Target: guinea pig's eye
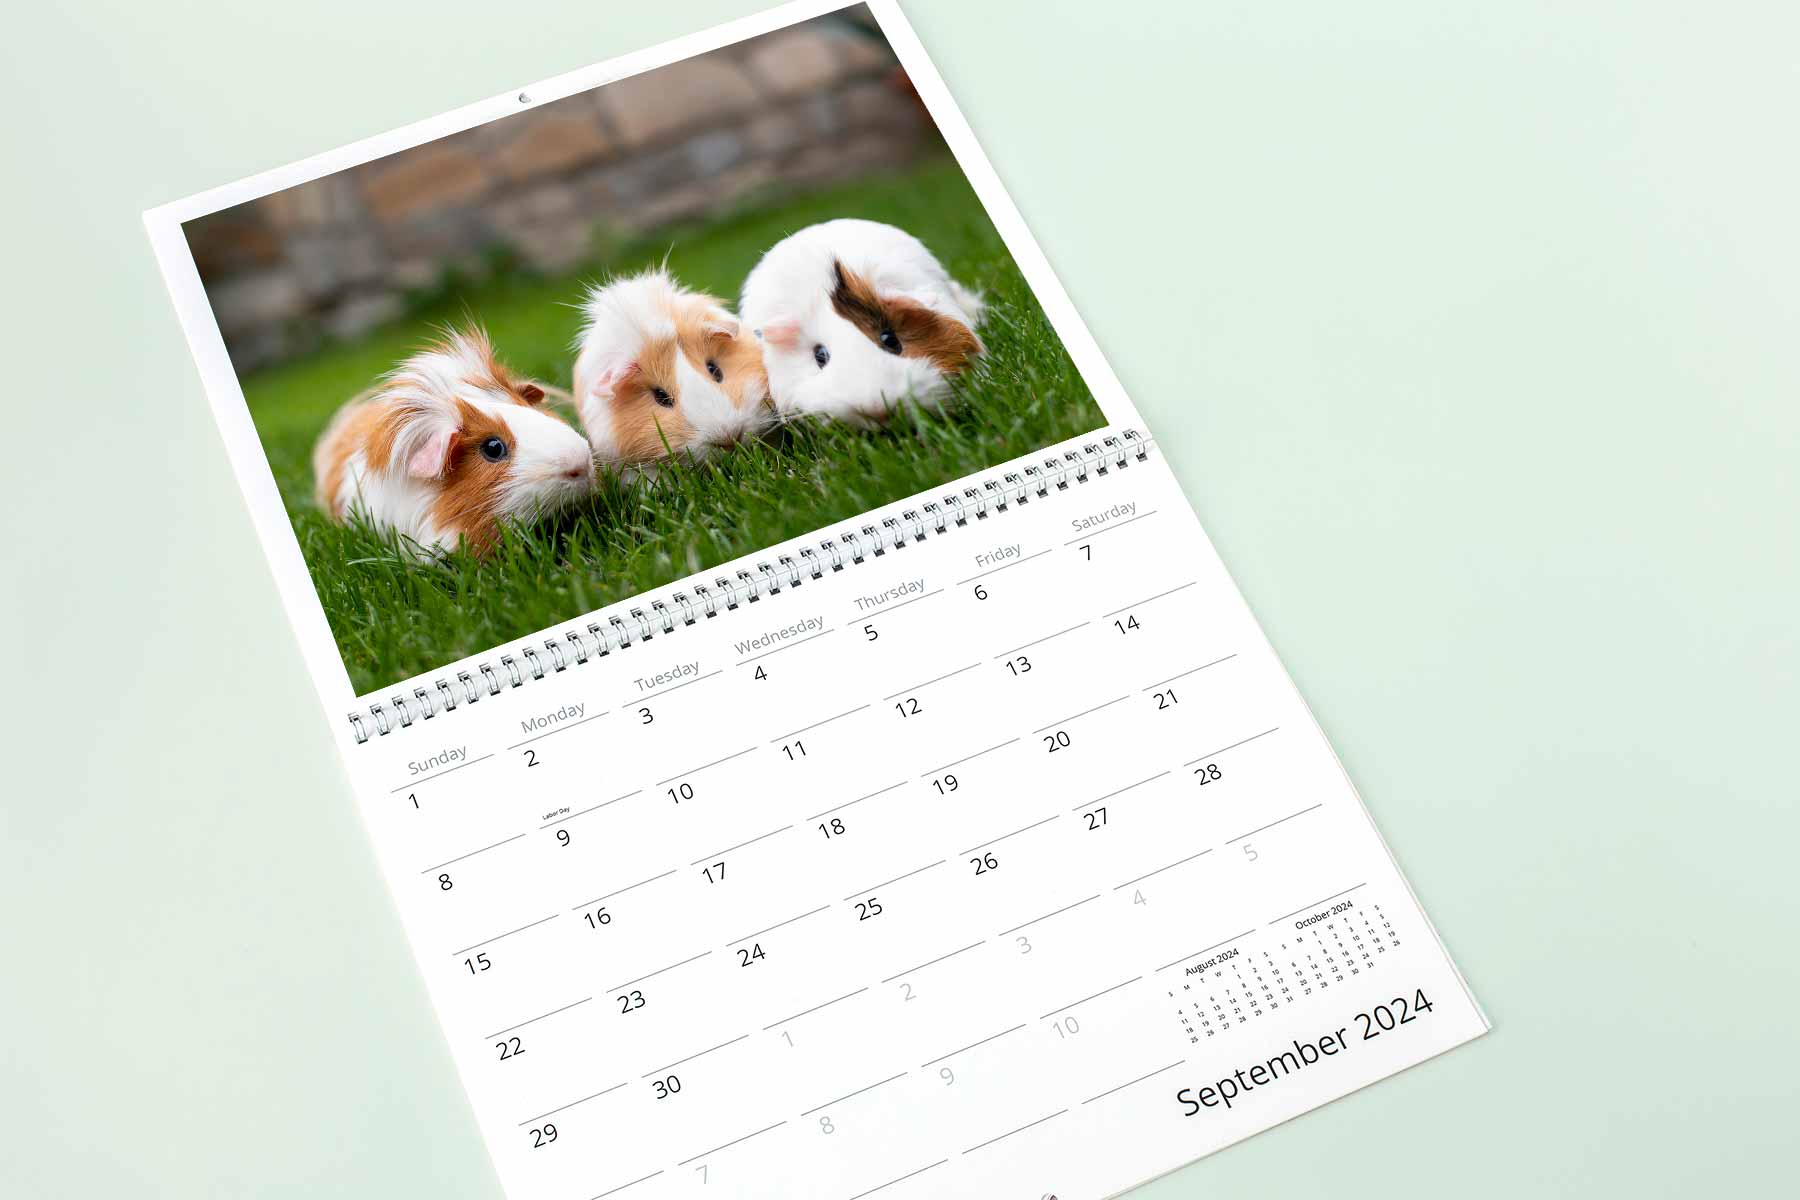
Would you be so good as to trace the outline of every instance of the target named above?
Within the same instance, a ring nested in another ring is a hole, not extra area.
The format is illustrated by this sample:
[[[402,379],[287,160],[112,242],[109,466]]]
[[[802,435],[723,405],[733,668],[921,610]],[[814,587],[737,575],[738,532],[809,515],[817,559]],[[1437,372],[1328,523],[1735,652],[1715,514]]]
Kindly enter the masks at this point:
[[[816,344],[813,348],[812,352],[815,362],[819,368],[823,369],[830,360],[830,350],[822,344]]]
[[[484,459],[490,462],[498,462],[506,458],[509,452],[509,448],[504,440],[496,436],[485,439],[479,446],[479,450]]]
[[[897,334],[891,328],[883,328],[879,336],[879,343],[885,351],[897,355],[901,353],[902,345]]]
[[[667,391],[659,387],[653,387],[651,393],[654,402],[660,406],[667,408],[672,408],[675,402]]]
[[[710,360],[705,364],[708,372],[712,379],[716,382],[723,382],[724,374],[715,361]]]

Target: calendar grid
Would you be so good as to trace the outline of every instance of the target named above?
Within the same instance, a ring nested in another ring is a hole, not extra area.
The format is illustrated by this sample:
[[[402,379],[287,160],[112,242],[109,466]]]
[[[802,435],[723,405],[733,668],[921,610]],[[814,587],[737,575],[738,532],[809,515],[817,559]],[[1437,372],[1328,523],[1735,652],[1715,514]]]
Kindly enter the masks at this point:
[[[833,627],[826,615],[859,601],[857,586],[820,592],[807,624],[835,634],[827,659],[729,655],[731,630],[696,640],[678,687],[650,687],[632,671],[576,678],[543,706],[587,732],[525,747],[424,797],[445,816],[427,890],[455,894],[435,907],[428,946],[456,945],[499,904],[507,932],[456,953],[455,1041],[499,1043],[488,1120],[529,1132],[516,1166],[559,1175],[581,1162],[583,1196],[616,1172],[612,1195],[662,1194],[686,1169],[765,1190],[791,1170],[812,1173],[819,1196],[958,1194],[1036,1157],[1069,1166],[1049,1145],[1170,1107],[1156,1081],[1209,1058],[1177,1047],[1254,1045],[1238,1031],[1318,996],[1368,993],[1364,973],[1395,953],[1401,937],[1360,888],[1389,881],[1342,818],[1354,797],[1326,770],[1303,719],[1275,687],[1253,627],[1196,598],[1212,584],[1206,559],[1175,555],[1138,574],[1118,570],[1183,538],[1168,506],[1106,546],[1037,553],[1045,530],[1174,487],[1154,469],[1073,510],[1045,509],[1006,544],[971,547],[1047,565],[930,588],[971,561],[955,548],[893,567],[933,609],[884,604]],[[839,1158],[900,1112],[917,1125],[892,1155]],[[549,906],[600,885],[606,893],[527,924],[536,896]],[[488,709],[485,737],[542,716]],[[1331,894],[1285,917],[1267,918],[1330,886]],[[598,778],[621,794],[585,804]],[[415,823],[419,796],[390,815]],[[1100,1195],[1065,1181],[1056,1194]],[[717,728],[690,738],[695,717]]]

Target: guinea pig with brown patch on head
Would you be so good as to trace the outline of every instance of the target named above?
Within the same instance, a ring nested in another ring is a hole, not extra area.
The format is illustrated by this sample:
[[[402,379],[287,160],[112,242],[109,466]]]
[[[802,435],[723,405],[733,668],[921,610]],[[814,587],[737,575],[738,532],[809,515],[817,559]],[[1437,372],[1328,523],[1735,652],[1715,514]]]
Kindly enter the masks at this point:
[[[740,307],[743,320],[761,339],[773,402],[782,417],[815,414],[866,426],[882,423],[903,403],[936,410],[950,393],[949,381],[985,350],[975,331],[985,307],[980,295],[955,281],[919,239],[890,225],[860,219],[839,219],[807,227],[779,241],[764,255],[744,283]]]
[[[497,361],[484,331],[451,331],[444,340],[407,358],[376,387],[344,404],[329,424],[313,451],[317,504],[335,521],[346,523],[359,513],[376,527],[402,534],[416,557],[426,560],[463,544],[479,556],[497,545],[502,523],[529,521],[566,506],[593,491],[594,471],[591,448],[579,432],[542,408],[543,387],[515,377]]]
[[[577,342],[579,353],[574,369],[574,396],[590,443],[602,464],[643,468],[675,455],[695,460],[764,431],[774,424],[761,348],[719,299],[681,286],[665,270],[652,270],[591,288],[584,304],[586,321]]]

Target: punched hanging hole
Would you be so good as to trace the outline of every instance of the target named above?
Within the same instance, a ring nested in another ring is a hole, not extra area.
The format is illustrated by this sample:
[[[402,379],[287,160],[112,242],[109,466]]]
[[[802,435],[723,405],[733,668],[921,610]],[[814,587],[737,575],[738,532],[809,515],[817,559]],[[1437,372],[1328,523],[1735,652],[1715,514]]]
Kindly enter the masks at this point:
[[[518,101],[522,104],[529,104],[531,101],[527,93],[523,92],[518,94]]]

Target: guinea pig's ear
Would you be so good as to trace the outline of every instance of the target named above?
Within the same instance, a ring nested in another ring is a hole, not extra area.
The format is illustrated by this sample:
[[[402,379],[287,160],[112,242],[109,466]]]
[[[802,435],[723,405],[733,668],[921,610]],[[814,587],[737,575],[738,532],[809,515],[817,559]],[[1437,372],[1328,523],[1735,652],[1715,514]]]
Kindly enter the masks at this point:
[[[702,325],[702,336],[710,341],[725,340],[734,340],[739,336],[741,328],[737,320],[722,310],[716,310],[707,316]]]
[[[418,479],[439,479],[447,472],[455,437],[461,429],[461,414],[456,406],[435,401],[427,403],[406,403],[400,409],[400,420],[390,461],[397,466],[403,464],[408,475]]]
[[[519,385],[517,390],[521,399],[528,405],[537,405],[543,401],[546,394],[544,389],[536,383],[527,381]]]
[[[415,478],[424,479],[441,478],[447,469],[450,450],[458,428],[453,425],[438,425],[428,431],[422,439],[416,443],[407,461],[407,472]]]
[[[790,318],[778,318],[765,323],[756,333],[767,346],[781,350],[792,350],[798,346],[801,330],[800,321]]]
[[[596,396],[611,397],[620,386],[638,373],[639,365],[634,359],[621,355],[611,355],[599,360],[597,364],[598,373],[595,377],[591,389]]]

